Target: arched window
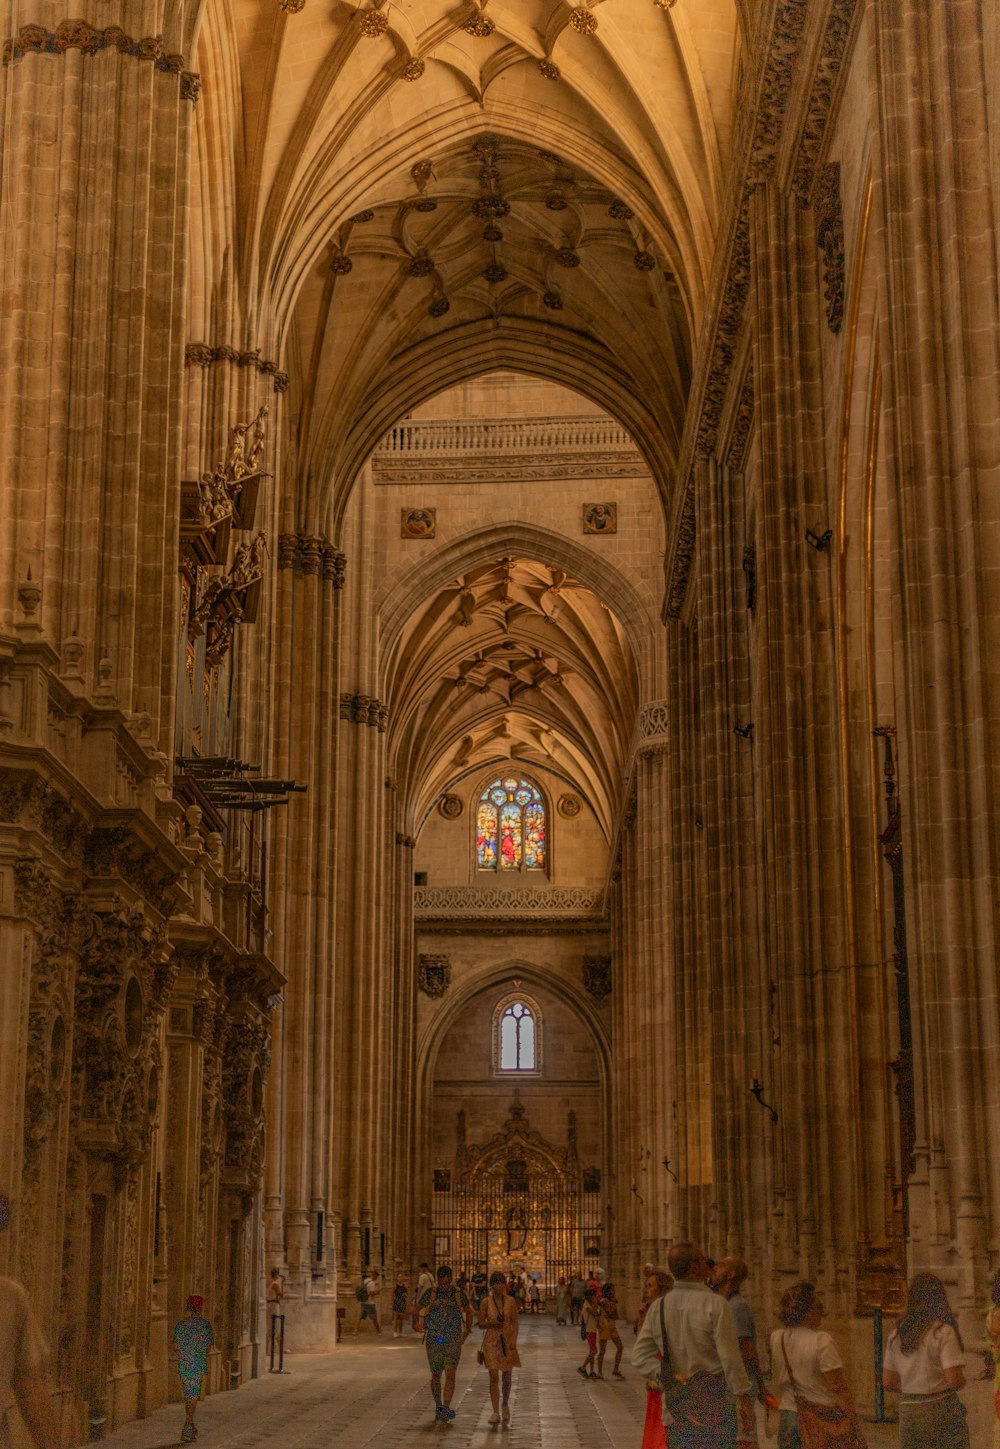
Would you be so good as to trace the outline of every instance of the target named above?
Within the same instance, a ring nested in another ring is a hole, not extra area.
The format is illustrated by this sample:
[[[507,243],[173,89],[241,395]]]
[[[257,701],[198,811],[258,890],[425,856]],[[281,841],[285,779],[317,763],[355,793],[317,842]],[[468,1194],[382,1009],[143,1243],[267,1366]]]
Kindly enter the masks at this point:
[[[537,1037],[535,1016],[530,1006],[525,1002],[518,1000],[506,1005],[499,1019],[499,1041],[498,1066],[500,1071],[528,1071],[533,1072],[537,1070]]]
[[[529,781],[513,775],[496,780],[483,791],[478,808],[476,856],[478,869],[502,872],[544,870],[546,861],[546,829],[545,808],[540,791]]]

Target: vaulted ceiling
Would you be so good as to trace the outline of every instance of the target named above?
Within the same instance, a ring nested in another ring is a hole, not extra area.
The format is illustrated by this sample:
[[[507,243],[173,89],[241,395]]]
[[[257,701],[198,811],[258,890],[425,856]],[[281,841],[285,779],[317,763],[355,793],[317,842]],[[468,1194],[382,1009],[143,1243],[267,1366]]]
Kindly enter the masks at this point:
[[[379,435],[414,404],[465,376],[507,365],[578,387],[629,425],[666,492],[682,423],[692,348],[705,293],[729,132],[737,27],[733,0],[210,0],[201,33],[202,70],[228,79],[207,89],[200,167],[219,169],[212,138],[235,129],[243,149],[231,158],[231,195],[216,198],[239,217],[233,269],[249,312],[272,317],[292,383],[287,400],[303,506],[345,491]]]

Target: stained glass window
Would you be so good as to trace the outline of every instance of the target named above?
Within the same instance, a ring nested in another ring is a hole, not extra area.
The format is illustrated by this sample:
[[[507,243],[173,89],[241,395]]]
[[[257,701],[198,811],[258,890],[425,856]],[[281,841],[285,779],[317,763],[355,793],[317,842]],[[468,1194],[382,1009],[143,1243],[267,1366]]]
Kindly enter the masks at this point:
[[[544,870],[546,846],[545,806],[539,791],[530,781],[514,776],[497,779],[482,792],[477,815],[477,867],[481,870],[517,871]]]
[[[534,1071],[536,1067],[536,1046],[535,1023],[531,1008],[522,1002],[514,1002],[505,1009],[500,1021],[500,1044],[499,1061],[500,1069],[506,1071]]]

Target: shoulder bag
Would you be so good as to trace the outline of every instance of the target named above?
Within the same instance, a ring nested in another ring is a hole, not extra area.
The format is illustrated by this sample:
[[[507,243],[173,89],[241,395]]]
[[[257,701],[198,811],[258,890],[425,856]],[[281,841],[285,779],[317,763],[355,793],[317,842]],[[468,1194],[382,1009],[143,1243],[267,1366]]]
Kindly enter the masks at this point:
[[[782,1351],[798,1414],[800,1435],[804,1449],[867,1449],[867,1441],[854,1414],[849,1415],[838,1406],[828,1406],[808,1399],[801,1393],[792,1373],[784,1335],[782,1334]]]

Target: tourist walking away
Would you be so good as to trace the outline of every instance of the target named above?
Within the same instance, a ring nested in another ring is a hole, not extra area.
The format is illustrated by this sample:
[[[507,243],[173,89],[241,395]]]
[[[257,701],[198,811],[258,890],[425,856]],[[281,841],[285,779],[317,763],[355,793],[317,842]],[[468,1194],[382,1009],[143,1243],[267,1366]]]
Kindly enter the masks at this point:
[[[175,1325],[173,1332],[173,1345],[178,1365],[178,1371],[185,1408],[185,1420],[181,1434],[182,1443],[192,1442],[199,1436],[195,1422],[195,1414],[208,1368],[208,1354],[214,1344],[214,1335],[211,1323],[201,1315],[205,1299],[199,1294],[190,1294],[186,1301],[187,1315]]]
[[[434,1279],[429,1266],[425,1261],[419,1265],[417,1282],[413,1299],[413,1310],[416,1311],[419,1300],[424,1294],[434,1286]]]
[[[580,1322],[585,1294],[586,1284],[582,1276],[578,1273],[572,1276],[570,1284],[570,1295],[571,1305],[570,1322],[575,1325]]]
[[[964,1384],[964,1345],[942,1281],[930,1272],[919,1273],[909,1283],[905,1312],[888,1341],[884,1358],[883,1386],[891,1392],[900,1393],[899,1414],[899,1449],[969,1449],[970,1443],[966,1409],[957,1393]]]
[[[392,1291],[391,1307],[392,1308],[393,1337],[403,1337],[404,1320],[409,1304],[409,1291],[404,1272],[399,1271],[396,1275]]]
[[[47,1349],[25,1289],[12,1278],[0,1277],[0,1449],[9,1449],[8,1416],[10,1410],[16,1405],[32,1438],[39,1449],[58,1449],[59,1435],[53,1403],[46,1377]],[[0,1232],[8,1227],[10,1219],[10,1203],[7,1195],[0,1195]]]
[[[472,1328],[471,1306],[465,1293],[455,1286],[451,1267],[443,1265],[437,1269],[436,1286],[427,1290],[418,1301],[414,1324],[415,1330],[424,1332],[426,1353],[430,1370],[431,1390],[435,1404],[435,1419],[448,1423],[456,1416],[450,1404],[454,1393],[456,1370],[460,1360],[462,1347]]]
[[[726,1302],[710,1290],[707,1283],[708,1265],[698,1245],[684,1240],[670,1249],[667,1263],[675,1280],[673,1289],[648,1310],[632,1352],[632,1365],[647,1376],[655,1371],[662,1356],[663,1408],[668,1449],[736,1449],[738,1408],[745,1409],[752,1388],[740,1352],[734,1320]]]
[[[488,1291],[488,1281],[485,1266],[480,1262],[470,1280],[470,1296],[474,1312],[478,1312],[479,1306]]]
[[[990,1305],[987,1315],[986,1326],[989,1348],[993,1361],[994,1403],[994,1418],[993,1441],[994,1449],[1000,1449],[1000,1272],[993,1279]]]
[[[760,1403],[767,1406],[768,1398],[763,1372],[758,1355],[755,1321],[749,1305],[742,1295],[742,1287],[750,1272],[744,1260],[734,1256],[728,1256],[715,1264],[712,1270],[710,1284],[728,1303],[735,1322],[740,1351],[755,1394]],[[758,1442],[756,1417],[752,1405],[740,1417],[737,1443],[741,1446],[756,1446]]]
[[[842,1359],[831,1336],[821,1328],[825,1307],[813,1284],[801,1281],[784,1292],[777,1315],[782,1326],[771,1334],[771,1375],[779,1401],[778,1449],[812,1449],[812,1445],[831,1445],[838,1449],[863,1449],[866,1444],[843,1370]]]
[[[565,1326],[567,1322],[569,1299],[569,1290],[565,1276],[561,1276],[558,1280],[555,1299],[555,1315],[557,1325]]]
[[[488,1293],[479,1307],[478,1322],[484,1333],[479,1358],[488,1371],[492,1414],[488,1422],[491,1428],[501,1424],[507,1429],[510,1424],[510,1409],[509,1404],[513,1370],[521,1366],[517,1345],[519,1326],[519,1314],[515,1303],[508,1293],[504,1273],[497,1271],[490,1276]]]
[[[666,1443],[662,1403],[663,1389],[659,1366],[654,1373],[648,1374],[646,1380],[647,1402],[641,1449],[666,1449]],[[643,1302],[640,1312],[642,1322],[650,1306],[673,1287],[673,1277],[663,1270],[658,1270],[650,1266],[644,1281],[643,1292]]]
[[[530,1310],[531,1314],[537,1314],[541,1312],[542,1305],[541,1298],[541,1292],[537,1280],[533,1279],[528,1290]]]
[[[358,1289],[358,1296],[361,1303],[361,1311],[356,1331],[360,1328],[360,1324],[366,1319],[372,1321],[377,1334],[381,1334],[382,1330],[379,1312],[379,1297],[381,1290],[381,1283],[378,1269],[372,1269]]]
[[[618,1330],[617,1323],[620,1313],[613,1283],[608,1283],[604,1285],[599,1305],[599,1324],[598,1328],[599,1348],[597,1363],[597,1378],[604,1379],[603,1368],[607,1344],[614,1343],[616,1351],[612,1376],[618,1379],[625,1378],[620,1370],[623,1351],[623,1343]]]
[[[586,1288],[581,1315],[581,1336],[585,1339],[587,1346],[587,1355],[577,1371],[586,1378],[596,1378],[595,1362],[598,1349],[598,1336],[600,1320],[600,1307],[595,1289]]]

